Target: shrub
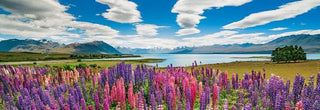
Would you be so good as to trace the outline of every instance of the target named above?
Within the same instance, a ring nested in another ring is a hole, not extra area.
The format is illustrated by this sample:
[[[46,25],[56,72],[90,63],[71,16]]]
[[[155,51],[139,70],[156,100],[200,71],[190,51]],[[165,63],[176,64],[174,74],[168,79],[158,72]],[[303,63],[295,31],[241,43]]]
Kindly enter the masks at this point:
[[[301,45],[299,48],[296,44],[295,46],[287,46],[280,48],[282,47],[279,47],[272,51],[272,59],[270,59],[274,62],[278,62],[276,63],[282,62],[289,63],[287,62],[293,61],[295,62],[299,60],[306,60],[306,54],[302,48]]]

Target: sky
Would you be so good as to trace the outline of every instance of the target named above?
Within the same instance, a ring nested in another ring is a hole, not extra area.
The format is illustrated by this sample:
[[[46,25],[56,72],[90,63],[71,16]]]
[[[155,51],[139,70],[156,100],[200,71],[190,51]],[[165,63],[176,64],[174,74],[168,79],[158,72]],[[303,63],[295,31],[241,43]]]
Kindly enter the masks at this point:
[[[115,47],[146,48],[172,48],[184,46],[200,46],[220,44],[232,44],[251,43],[258,44],[265,43],[277,38],[290,35],[305,34],[320,34],[320,0],[0,0],[0,40],[13,39],[47,39],[67,44],[75,42],[105,41]]]

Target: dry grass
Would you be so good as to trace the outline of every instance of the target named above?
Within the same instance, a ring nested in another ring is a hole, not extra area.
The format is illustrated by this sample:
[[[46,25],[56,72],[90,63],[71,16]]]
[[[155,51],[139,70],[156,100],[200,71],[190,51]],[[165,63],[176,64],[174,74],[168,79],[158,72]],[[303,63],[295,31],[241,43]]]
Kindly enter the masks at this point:
[[[300,73],[302,75],[306,77],[308,77],[312,75],[316,75],[320,70],[320,60],[310,60],[306,61],[295,63],[279,64],[268,61],[248,61],[242,62],[222,63],[218,64],[202,65],[198,67],[206,67],[206,66],[221,70],[222,71],[227,71],[230,76],[233,73],[243,74],[247,72],[251,72],[251,70],[260,71],[264,68],[265,68],[267,77],[269,77],[273,74],[277,76],[279,76],[284,79],[288,79],[293,80],[296,74],[296,73]],[[191,67],[187,67],[188,70]]]

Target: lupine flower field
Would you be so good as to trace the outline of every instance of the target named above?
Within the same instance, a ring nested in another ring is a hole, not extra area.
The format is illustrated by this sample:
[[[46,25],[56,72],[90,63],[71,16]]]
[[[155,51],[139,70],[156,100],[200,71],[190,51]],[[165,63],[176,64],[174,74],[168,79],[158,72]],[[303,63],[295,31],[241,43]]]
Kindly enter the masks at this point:
[[[231,76],[226,72],[211,68],[200,67],[194,62],[190,72],[184,68],[168,66],[165,70],[141,65],[134,67],[130,64],[121,63],[109,68],[76,68],[72,71],[42,67],[36,67],[20,66],[16,67],[10,66],[0,66],[0,87],[1,99],[0,103],[3,109],[8,110],[105,110],[206,110],[320,110],[320,72],[314,76],[306,77],[297,74],[294,81],[287,80],[276,76],[272,76],[266,79],[266,70],[238,74],[234,73]]]

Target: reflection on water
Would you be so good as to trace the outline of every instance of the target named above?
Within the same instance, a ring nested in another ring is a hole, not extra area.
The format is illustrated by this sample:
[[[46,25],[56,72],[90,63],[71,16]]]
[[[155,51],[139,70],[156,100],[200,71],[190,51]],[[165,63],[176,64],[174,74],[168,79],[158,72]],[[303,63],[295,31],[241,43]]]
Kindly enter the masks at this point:
[[[173,66],[189,66],[193,63],[192,62],[196,60],[198,63],[205,64],[225,63],[237,61],[267,61],[271,59],[267,59],[265,58],[272,56],[269,54],[141,54],[142,57],[126,58],[117,58],[103,59],[106,60],[136,60],[140,59],[153,58],[166,59],[166,60],[160,63],[150,63],[147,65],[153,65],[153,66],[157,65],[160,67],[164,67],[168,65],[173,64]],[[320,54],[307,54],[307,59],[320,59]],[[100,59],[93,59],[96,60],[102,60]]]

